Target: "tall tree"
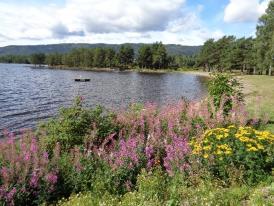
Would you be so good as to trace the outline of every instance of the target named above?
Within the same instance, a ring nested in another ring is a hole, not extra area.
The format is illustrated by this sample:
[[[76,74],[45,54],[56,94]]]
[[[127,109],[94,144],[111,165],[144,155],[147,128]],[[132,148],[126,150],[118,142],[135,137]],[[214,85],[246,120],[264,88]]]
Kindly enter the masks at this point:
[[[95,49],[94,58],[94,66],[100,68],[105,67],[105,50],[102,48],[97,48]]]
[[[31,64],[32,64],[36,65],[34,66],[39,65],[39,66],[45,63],[45,59],[46,57],[44,53],[34,53],[36,54],[32,54],[30,60],[31,60]]]
[[[134,60],[134,51],[132,47],[128,44],[125,44],[121,46],[119,52],[117,56],[118,56],[118,59],[120,66],[124,67],[128,67],[132,65]]]
[[[152,57],[153,63],[153,67],[156,69],[166,68],[168,66],[168,62],[167,53],[165,46],[161,43],[163,42],[157,42],[152,45],[152,49],[153,59]]]
[[[137,61],[139,66],[139,67],[144,68],[152,68],[153,57],[152,50],[150,45],[143,45],[139,48]]]
[[[267,74],[267,69],[269,74],[271,74],[272,67],[274,64],[274,48],[273,50],[274,41],[274,0],[273,0],[271,1],[270,1],[267,9],[265,14],[259,18],[259,22],[258,22],[256,35],[257,35],[256,47],[257,49],[258,67],[261,71],[261,72],[265,71]]]
[[[212,57],[215,52],[215,44],[214,39],[208,39],[204,44],[198,56],[197,61],[197,66],[203,66],[209,73],[213,67],[214,63],[214,61]]]
[[[106,48],[105,51],[105,63],[107,67],[111,67],[115,66],[115,60],[116,60],[115,58],[116,54],[114,50],[111,48]]]

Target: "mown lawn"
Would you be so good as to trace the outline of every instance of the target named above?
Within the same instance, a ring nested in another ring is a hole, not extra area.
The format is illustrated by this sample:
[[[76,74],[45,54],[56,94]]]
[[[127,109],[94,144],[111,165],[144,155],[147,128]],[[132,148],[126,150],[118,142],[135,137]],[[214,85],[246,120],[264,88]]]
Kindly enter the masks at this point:
[[[269,120],[274,121],[274,77],[272,76],[258,75],[244,75],[246,76],[241,76],[239,77],[241,80],[243,84],[244,88],[244,93],[246,97],[246,100],[248,108],[251,112],[254,112],[261,115],[266,115],[271,119]],[[274,132],[274,124],[270,125],[269,124],[267,129],[268,129]]]

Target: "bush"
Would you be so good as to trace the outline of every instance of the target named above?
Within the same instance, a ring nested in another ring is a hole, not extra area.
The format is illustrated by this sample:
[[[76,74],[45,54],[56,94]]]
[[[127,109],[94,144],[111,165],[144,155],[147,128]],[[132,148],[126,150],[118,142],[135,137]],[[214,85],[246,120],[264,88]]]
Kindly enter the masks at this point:
[[[201,138],[194,139],[192,143],[193,147],[192,153],[199,156],[203,162],[208,165],[211,172],[216,175],[226,180],[229,176],[229,171],[234,168],[239,171],[243,169],[243,178],[250,183],[255,183],[261,180],[265,175],[269,175],[274,164],[273,157],[273,150],[274,135],[266,131],[258,131],[249,127],[240,127],[238,128],[232,125],[227,128],[219,128],[207,130]],[[242,175],[240,171],[238,174]]]
[[[213,99],[215,107],[223,107],[223,110],[225,114],[229,114],[228,113],[232,108],[232,99],[235,98],[239,101],[243,101],[243,98],[242,87],[238,80],[230,75],[229,74],[215,73],[214,73],[209,81],[208,86],[209,94]],[[221,101],[223,100],[224,102]]]
[[[67,151],[72,148],[76,145],[83,145],[86,138],[94,144],[97,145],[101,143],[104,139],[106,137],[117,130],[117,126],[112,122],[115,117],[113,113],[105,113],[102,107],[99,106],[93,109],[83,109],[82,102],[81,98],[77,98],[73,106],[69,108],[62,108],[57,118],[51,120],[41,125],[38,131],[38,134],[42,134],[41,137],[47,149],[51,151],[56,143],[59,142],[63,150]]]

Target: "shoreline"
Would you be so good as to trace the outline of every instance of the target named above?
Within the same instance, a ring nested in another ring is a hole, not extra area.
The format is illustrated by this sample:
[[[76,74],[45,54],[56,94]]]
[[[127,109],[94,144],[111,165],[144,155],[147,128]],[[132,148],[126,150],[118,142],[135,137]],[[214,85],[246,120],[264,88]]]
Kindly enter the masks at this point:
[[[188,74],[202,76],[206,77],[210,77],[210,72],[206,72],[198,70],[184,70],[181,68],[177,69],[179,70],[167,69],[146,69],[136,68],[130,69],[110,68],[111,67],[100,68],[78,67],[58,66],[47,66],[42,65],[44,66],[36,66],[38,67],[30,66],[34,69],[42,69],[47,68],[45,69],[50,69],[55,70],[53,69],[66,70],[83,71],[102,72],[129,72],[148,73],[155,74],[160,73],[158,74],[171,73],[175,73]]]

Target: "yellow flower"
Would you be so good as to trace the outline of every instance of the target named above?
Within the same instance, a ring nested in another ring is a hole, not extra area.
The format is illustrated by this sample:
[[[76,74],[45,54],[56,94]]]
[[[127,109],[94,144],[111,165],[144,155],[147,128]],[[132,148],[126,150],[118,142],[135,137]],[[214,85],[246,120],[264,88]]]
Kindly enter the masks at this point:
[[[221,140],[223,136],[224,135],[218,135],[217,134],[216,139]]]
[[[210,150],[211,150],[211,145],[207,145],[209,146],[204,146],[203,149],[207,151]]]
[[[207,159],[209,155],[208,154],[204,154],[203,157]]]
[[[231,150],[227,150],[226,152],[225,150],[225,154],[229,155],[230,154],[233,152]]]
[[[247,144],[247,147],[252,147],[252,144]]]
[[[225,133],[224,136],[226,138],[230,135],[227,133]]]
[[[259,150],[263,150],[264,149],[263,145],[259,144],[256,144],[256,145]]]
[[[241,142],[248,142],[249,140],[250,139],[244,136],[240,136],[239,139]]]
[[[255,147],[251,147],[246,150],[248,151],[257,151],[259,150]]]

